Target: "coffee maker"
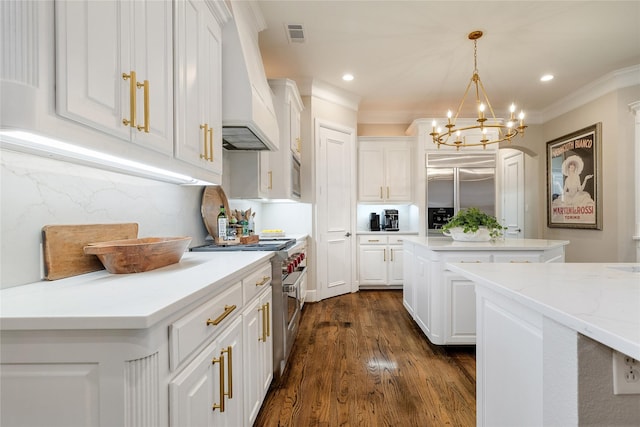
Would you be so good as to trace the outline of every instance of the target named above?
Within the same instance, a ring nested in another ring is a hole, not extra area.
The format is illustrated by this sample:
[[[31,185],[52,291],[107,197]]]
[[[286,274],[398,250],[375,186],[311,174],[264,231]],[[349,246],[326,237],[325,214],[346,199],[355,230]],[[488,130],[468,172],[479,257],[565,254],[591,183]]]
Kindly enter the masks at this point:
[[[383,214],[384,226],[384,231],[399,231],[399,227],[398,210],[396,209],[385,209]]]
[[[380,217],[381,216],[376,213],[371,213],[370,216],[370,231],[380,231]]]

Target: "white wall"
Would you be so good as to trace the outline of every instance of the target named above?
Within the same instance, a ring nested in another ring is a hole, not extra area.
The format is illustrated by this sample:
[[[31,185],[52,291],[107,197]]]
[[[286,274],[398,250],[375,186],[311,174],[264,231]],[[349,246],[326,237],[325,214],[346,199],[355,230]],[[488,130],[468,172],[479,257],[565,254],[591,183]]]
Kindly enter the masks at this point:
[[[5,288],[41,280],[42,276],[41,228],[46,225],[136,222],[139,226],[139,237],[149,237],[192,236],[191,246],[202,244],[207,233],[200,214],[202,187],[180,186],[111,172],[26,154],[0,150],[0,182],[1,188],[0,219],[0,287]]]

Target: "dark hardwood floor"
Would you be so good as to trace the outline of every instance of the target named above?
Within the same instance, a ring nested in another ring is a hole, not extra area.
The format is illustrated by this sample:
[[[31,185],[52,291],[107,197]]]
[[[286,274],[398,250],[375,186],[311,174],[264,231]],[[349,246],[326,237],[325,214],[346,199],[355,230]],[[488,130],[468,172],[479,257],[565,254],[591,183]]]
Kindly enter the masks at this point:
[[[475,347],[443,347],[432,345],[413,321],[402,305],[402,291],[361,291],[305,305],[299,333],[286,370],[280,382],[272,384],[254,426],[330,427],[337,426],[474,426],[476,422],[475,397]]]

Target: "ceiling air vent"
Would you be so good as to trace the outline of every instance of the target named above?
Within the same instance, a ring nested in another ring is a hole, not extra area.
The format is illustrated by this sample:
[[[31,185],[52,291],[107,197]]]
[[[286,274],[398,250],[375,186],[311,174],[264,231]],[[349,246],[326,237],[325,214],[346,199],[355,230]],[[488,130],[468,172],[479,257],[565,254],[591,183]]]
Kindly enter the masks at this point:
[[[304,43],[305,41],[304,32],[303,28],[301,24],[287,24],[286,26],[288,39],[290,43]]]

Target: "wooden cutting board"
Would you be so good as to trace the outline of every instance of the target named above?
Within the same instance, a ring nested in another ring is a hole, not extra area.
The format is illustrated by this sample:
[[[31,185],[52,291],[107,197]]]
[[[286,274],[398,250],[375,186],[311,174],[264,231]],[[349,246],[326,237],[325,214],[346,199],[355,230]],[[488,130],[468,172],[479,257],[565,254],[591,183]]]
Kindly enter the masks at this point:
[[[220,211],[220,205],[223,205],[228,216],[230,212],[227,198],[221,186],[206,186],[203,192],[201,208],[201,212],[205,226],[210,235],[215,238],[218,234],[217,217]]]
[[[118,224],[95,224],[73,225],[48,225],[43,227],[42,232],[45,275],[45,280],[55,280],[100,270],[105,268],[96,255],[85,255],[83,249],[86,244],[116,240],[137,238],[138,230],[138,223],[120,223]]]

